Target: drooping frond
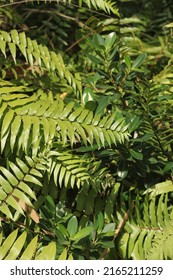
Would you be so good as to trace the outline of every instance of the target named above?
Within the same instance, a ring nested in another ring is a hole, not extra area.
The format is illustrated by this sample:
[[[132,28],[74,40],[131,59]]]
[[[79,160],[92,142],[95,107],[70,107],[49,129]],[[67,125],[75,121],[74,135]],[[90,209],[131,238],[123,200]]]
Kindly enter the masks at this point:
[[[50,176],[53,175],[55,185],[59,185],[61,189],[62,186],[66,188],[73,188],[75,184],[79,189],[81,186],[85,181],[90,179],[90,175],[87,171],[87,161],[83,158],[79,156],[75,155],[75,156],[70,153],[65,152],[61,153],[57,152],[50,152],[51,159],[50,166]]]
[[[78,2],[81,6],[83,2],[84,3],[90,8],[95,7],[93,8],[101,10],[105,11],[105,12],[110,14],[111,12],[117,15],[118,15],[118,9],[116,9],[115,4],[116,3],[111,1],[105,0],[97,0],[99,1],[93,0],[83,0]]]
[[[63,100],[60,99],[53,102],[46,99],[40,99],[36,94],[30,97],[22,93],[10,93],[21,89],[13,87],[1,88],[0,99],[0,103],[1,107],[0,112],[0,122],[1,132],[0,137],[1,153],[9,147],[12,153],[14,149],[19,153],[21,149],[28,155],[32,150],[32,155],[37,155],[40,150],[41,152],[40,146],[44,147],[41,143],[50,146],[54,137],[64,145],[68,143],[72,146],[76,143],[82,141],[85,145],[97,143],[98,147],[116,145],[118,142],[123,143],[128,137],[127,126],[123,117],[121,118],[115,114],[102,116],[80,106],[76,107],[75,102],[71,102],[65,105]]]
[[[44,70],[53,72],[53,73],[58,75],[61,79],[65,79],[68,85],[72,87],[74,91],[81,91],[81,85],[79,80],[75,78],[65,65],[62,57],[60,53],[56,53],[50,50],[45,46],[38,44],[36,40],[32,40],[26,36],[24,31],[20,33],[16,30],[12,30],[9,34],[8,32],[0,30],[0,50],[6,59],[8,50],[9,51],[15,63],[19,60],[19,56],[18,51],[22,55],[28,65],[29,64],[31,67],[32,71],[35,71],[35,67],[37,70],[37,72],[43,72]]]

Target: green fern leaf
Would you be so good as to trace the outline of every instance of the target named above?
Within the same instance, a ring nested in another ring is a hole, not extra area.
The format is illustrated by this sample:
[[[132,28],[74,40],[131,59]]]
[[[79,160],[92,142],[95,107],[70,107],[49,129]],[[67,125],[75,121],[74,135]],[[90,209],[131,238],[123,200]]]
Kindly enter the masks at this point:
[[[27,233],[25,232],[23,232],[14,243],[10,250],[8,254],[5,258],[5,260],[16,260],[20,253],[24,245],[27,235]]]
[[[37,247],[38,243],[37,245],[38,240],[38,236],[34,237],[31,241],[27,246],[27,247],[23,253],[20,258],[20,260],[32,260],[33,257],[36,251]]]
[[[52,243],[48,243],[50,244],[48,245],[44,247],[43,246],[42,252],[35,257],[36,260],[53,260],[55,259],[56,251],[56,244],[54,242],[50,242]]]
[[[7,254],[15,241],[18,233],[18,229],[17,229],[14,231],[8,236],[0,247],[0,258],[1,260],[4,259],[4,258]]]

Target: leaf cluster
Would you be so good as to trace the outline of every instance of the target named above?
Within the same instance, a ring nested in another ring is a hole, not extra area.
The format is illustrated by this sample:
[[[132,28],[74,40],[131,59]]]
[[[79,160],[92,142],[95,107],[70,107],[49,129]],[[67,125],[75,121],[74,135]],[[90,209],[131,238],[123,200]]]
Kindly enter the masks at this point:
[[[117,7],[113,1],[29,1],[32,3],[19,3],[19,10],[15,10],[14,16],[10,16],[11,10],[16,5],[15,1],[3,2],[0,7],[0,15],[4,22],[0,32],[0,56],[1,60],[0,97],[0,259],[67,259],[90,260],[105,259],[173,259],[171,248],[172,240],[173,143],[172,90],[172,24],[164,17],[167,12],[171,13],[172,6],[164,5],[164,10],[161,14],[162,4],[158,5],[159,14],[150,14],[150,7],[155,7],[154,1],[143,0],[142,5],[147,8],[142,16],[138,5],[124,6],[125,1],[117,1]],[[29,22],[39,26],[39,30],[32,28]],[[147,25],[152,22],[151,30]],[[7,22],[11,27],[9,31]]]

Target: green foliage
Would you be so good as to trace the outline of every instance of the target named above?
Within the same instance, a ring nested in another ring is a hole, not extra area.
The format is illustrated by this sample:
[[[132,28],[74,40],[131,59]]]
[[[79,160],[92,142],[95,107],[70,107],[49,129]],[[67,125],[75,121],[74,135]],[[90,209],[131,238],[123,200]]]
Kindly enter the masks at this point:
[[[143,259],[156,259],[160,260],[167,259],[172,259],[172,253],[169,247],[172,241],[172,235],[171,237],[172,227],[172,205],[169,205],[169,197],[166,192],[172,191],[172,188],[167,191],[168,181],[157,185],[162,185],[162,190],[164,190],[161,195],[159,193],[155,194],[155,190],[153,186],[153,190],[152,195],[148,196],[147,194],[144,196],[137,195],[135,200],[131,204],[131,206],[134,202],[134,207],[128,213],[128,220],[125,225],[118,238],[117,249],[122,259],[132,259],[136,260]],[[121,206],[120,213],[117,215],[123,219],[126,208],[122,207]],[[171,184],[173,188],[173,184],[171,183]]]
[[[16,5],[15,1],[2,1],[0,8],[0,18],[2,25],[0,32],[0,64],[1,68],[0,89],[0,259],[54,259],[58,260],[139,259],[173,259],[171,248],[172,240],[173,214],[172,199],[173,185],[172,180],[173,174],[172,59],[172,24],[171,20],[172,6],[168,1],[162,1],[154,10],[155,2],[144,0],[139,5],[134,1],[108,1],[26,1],[28,5],[22,1],[12,15],[12,8]],[[141,4],[144,9],[141,15]],[[169,12],[169,17],[164,16]]]
[[[38,236],[36,236],[29,242],[27,246],[24,250],[22,254],[21,253],[22,248],[23,248],[26,241],[27,236],[27,232],[25,230],[19,237],[18,234],[18,229],[15,229],[2,243],[3,239],[3,236],[1,236],[0,257],[0,259],[9,260],[14,260],[18,259],[23,260],[29,260],[33,259],[38,260],[51,260],[55,258],[56,251],[56,247],[54,242],[48,244],[50,245],[44,246],[40,246],[40,248],[37,248],[38,244]]]

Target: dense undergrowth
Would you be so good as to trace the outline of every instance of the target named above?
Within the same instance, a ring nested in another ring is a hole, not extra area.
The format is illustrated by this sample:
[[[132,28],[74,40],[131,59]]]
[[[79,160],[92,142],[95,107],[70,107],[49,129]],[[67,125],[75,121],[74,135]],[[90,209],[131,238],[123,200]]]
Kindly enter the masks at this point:
[[[173,23],[173,5],[171,1],[162,0],[159,4],[154,1],[141,0],[139,5],[136,0],[102,1],[85,0],[81,1],[11,1],[0,1],[0,66],[1,71],[0,84],[0,259],[60,259],[67,260],[130,259],[173,259],[172,244],[173,212],[173,112],[172,108],[173,102],[172,66],[173,54],[172,41]]]

